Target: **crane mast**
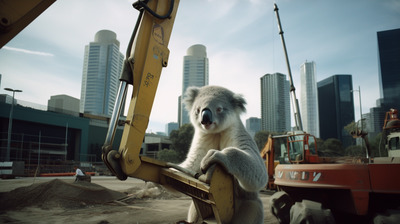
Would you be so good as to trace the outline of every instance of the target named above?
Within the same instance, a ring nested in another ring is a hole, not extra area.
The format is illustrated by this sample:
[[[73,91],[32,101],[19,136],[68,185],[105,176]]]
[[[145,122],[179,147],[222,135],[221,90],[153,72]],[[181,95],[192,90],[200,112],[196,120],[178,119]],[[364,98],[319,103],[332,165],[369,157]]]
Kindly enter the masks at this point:
[[[281,23],[278,10],[279,10],[276,3],[274,3],[274,9],[277,19],[279,32],[283,46],[288,71],[290,86],[290,95],[294,109],[294,113],[296,128],[298,130],[303,130],[302,120],[301,119],[298,101],[296,97],[295,89],[292,76],[289,60],[286,46]]]

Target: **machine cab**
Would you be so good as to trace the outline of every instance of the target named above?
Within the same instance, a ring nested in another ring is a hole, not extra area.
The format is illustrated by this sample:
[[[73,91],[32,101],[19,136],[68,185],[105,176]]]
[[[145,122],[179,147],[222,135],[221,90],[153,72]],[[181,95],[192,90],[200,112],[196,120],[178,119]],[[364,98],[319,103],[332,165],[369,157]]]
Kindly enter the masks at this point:
[[[274,161],[279,164],[302,163],[311,163],[317,161],[317,146],[315,137],[311,135],[304,132],[296,132],[292,133],[288,133],[288,135],[279,136],[275,136],[273,139],[274,157]]]
[[[290,132],[285,135],[274,136],[270,135],[267,142],[264,147],[260,153],[261,157],[265,159],[265,163],[267,168],[269,178],[267,188],[270,189],[276,189],[276,186],[274,185],[275,175],[275,168],[280,164],[307,163],[316,163],[319,161],[317,153],[317,146],[315,137],[311,135],[301,131],[295,132]]]
[[[317,162],[318,160],[317,151],[317,147],[315,137],[306,133],[301,133],[303,134],[289,135],[287,138],[287,148],[288,158],[290,163],[310,163]]]

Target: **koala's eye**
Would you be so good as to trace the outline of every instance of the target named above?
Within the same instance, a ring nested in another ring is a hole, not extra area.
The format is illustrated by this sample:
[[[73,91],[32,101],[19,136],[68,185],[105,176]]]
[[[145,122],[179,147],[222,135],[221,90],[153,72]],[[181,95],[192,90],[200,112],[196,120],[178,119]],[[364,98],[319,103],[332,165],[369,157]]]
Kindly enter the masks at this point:
[[[217,113],[221,113],[223,110],[223,108],[222,107],[218,107],[216,110]]]
[[[200,108],[197,108],[195,112],[197,116],[200,112]]]

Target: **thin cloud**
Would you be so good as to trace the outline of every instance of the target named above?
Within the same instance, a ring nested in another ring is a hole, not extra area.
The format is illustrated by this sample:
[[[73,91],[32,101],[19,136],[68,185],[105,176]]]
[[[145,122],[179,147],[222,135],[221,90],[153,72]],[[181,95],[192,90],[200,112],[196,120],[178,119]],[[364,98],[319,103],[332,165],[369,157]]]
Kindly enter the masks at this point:
[[[12,51],[21,52],[26,54],[30,54],[44,56],[48,56],[53,57],[54,55],[55,54],[47,53],[48,52],[33,51],[25,49],[11,47],[5,46],[2,48],[4,49]]]

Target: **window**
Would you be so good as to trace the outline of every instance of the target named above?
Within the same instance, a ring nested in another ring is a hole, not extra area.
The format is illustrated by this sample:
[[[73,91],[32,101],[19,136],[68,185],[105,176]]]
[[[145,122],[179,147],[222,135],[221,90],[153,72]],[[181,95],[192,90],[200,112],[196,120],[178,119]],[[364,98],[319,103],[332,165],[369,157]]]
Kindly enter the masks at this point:
[[[297,135],[293,136],[289,136],[288,139],[288,144],[290,156],[290,160],[293,162],[299,162],[303,161],[304,156],[303,155],[304,151],[303,150],[303,135]]]
[[[393,137],[395,138],[391,138],[389,141],[389,150],[393,150],[400,149],[399,137]]]

